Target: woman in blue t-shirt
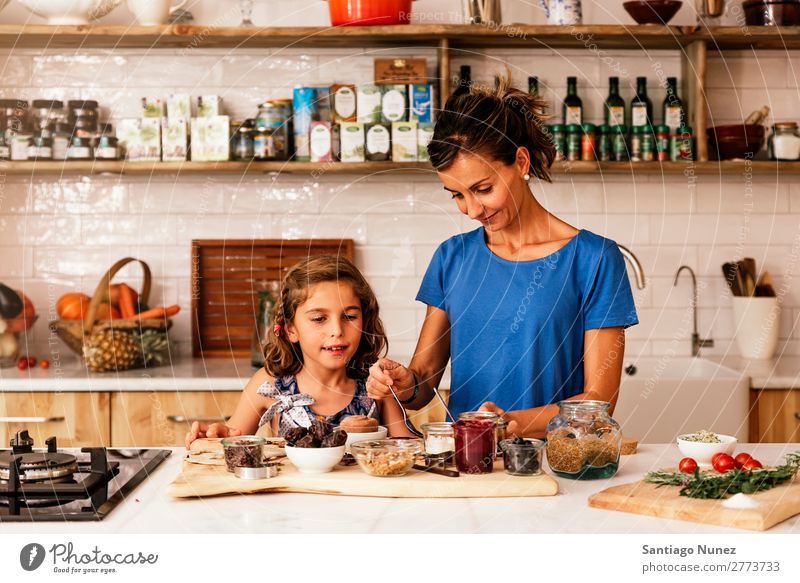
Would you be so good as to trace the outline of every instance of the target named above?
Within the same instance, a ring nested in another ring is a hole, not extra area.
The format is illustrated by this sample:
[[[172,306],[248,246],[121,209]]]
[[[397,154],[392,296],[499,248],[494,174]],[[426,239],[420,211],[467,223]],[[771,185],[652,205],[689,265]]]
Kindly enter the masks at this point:
[[[624,329],[638,322],[622,254],[614,242],[586,230],[577,229],[545,210],[532,194],[529,181],[532,176],[547,181],[556,150],[543,124],[544,101],[511,87],[508,79],[501,78],[493,91],[472,86],[467,94],[451,96],[437,121],[428,153],[441,181],[461,212],[482,224],[478,229],[448,239],[436,249],[416,298],[429,306],[414,356],[408,367],[384,358],[371,367],[366,389],[373,398],[387,398],[391,384],[406,408],[417,410],[432,400],[447,364],[451,360],[450,410],[456,416],[461,412],[481,409],[503,413],[511,432],[527,436],[542,437],[549,419],[557,413],[557,402],[566,399],[595,399],[616,403],[624,351]]]

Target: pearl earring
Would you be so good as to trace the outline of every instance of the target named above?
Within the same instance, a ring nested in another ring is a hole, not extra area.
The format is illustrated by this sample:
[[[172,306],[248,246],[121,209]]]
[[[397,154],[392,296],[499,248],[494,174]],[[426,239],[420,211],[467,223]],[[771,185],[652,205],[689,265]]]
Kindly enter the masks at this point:
[[[526,173],[523,177],[524,180],[526,181],[530,181],[531,177],[530,174]]]

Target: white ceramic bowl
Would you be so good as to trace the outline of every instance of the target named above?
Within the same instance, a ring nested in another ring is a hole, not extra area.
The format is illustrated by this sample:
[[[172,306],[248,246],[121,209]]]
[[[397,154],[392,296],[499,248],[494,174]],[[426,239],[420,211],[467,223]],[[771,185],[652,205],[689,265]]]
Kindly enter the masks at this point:
[[[720,443],[709,443],[689,441],[684,440],[685,434],[677,437],[677,445],[679,450],[684,457],[689,457],[694,459],[700,467],[711,467],[711,459],[714,454],[721,452],[733,455],[738,441],[736,437],[722,434],[716,434],[721,441]]]
[[[288,458],[298,470],[300,473],[309,474],[317,474],[330,472],[342,459],[345,453],[345,446],[321,448],[299,448],[286,445],[285,451]]]
[[[345,446],[345,453],[351,453],[350,449],[350,445],[355,442],[362,441],[382,439],[386,438],[388,434],[388,429],[383,426],[379,426],[377,431],[364,433],[347,433],[347,440]]]
[[[77,25],[88,24],[90,20],[102,18],[116,8],[123,0],[19,0],[28,10],[37,15],[46,18],[50,25]]]

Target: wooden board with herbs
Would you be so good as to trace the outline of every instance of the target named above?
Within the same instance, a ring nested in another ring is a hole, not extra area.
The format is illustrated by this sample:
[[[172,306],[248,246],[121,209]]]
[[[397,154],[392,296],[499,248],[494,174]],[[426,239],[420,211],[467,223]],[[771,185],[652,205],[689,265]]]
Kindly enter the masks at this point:
[[[228,471],[225,466],[196,464],[185,461],[182,471],[168,487],[167,494],[176,498],[202,497],[229,494],[294,492],[349,496],[404,498],[526,497],[551,496],[558,494],[558,485],[555,479],[546,474],[530,477],[510,476],[504,472],[502,459],[495,463],[494,473],[453,478],[412,470],[408,475],[390,478],[369,476],[357,466],[337,466],[332,472],[323,474],[300,474],[288,460],[282,463],[280,473],[277,477],[260,480],[241,480]]]
[[[650,472],[642,481],[611,487],[589,497],[589,503],[591,507],[736,528],[763,531],[800,513],[800,481],[797,477],[800,455],[790,453],[785,464],[777,467],[755,470],[751,472],[735,470],[724,475],[697,472],[692,476],[672,471]]]

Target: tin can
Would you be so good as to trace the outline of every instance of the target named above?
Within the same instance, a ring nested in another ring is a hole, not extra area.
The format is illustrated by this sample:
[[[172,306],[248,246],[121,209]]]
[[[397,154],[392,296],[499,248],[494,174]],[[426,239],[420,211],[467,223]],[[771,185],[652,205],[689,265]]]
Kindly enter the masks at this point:
[[[670,128],[666,125],[657,125],[655,129],[656,159],[659,161],[668,161],[670,158]]]
[[[595,125],[590,123],[582,124],[581,147],[581,161],[596,161],[596,156],[595,148],[596,146]]]
[[[578,161],[581,157],[581,153],[582,129],[580,125],[576,124],[570,124],[566,126],[567,137],[566,135],[566,160],[571,161]]]
[[[639,162],[642,158],[642,126],[635,126],[631,128],[630,143],[630,160],[634,162]]]
[[[627,137],[627,129],[625,125],[616,125],[611,128],[612,136],[612,155],[614,161],[627,161],[629,157]]]
[[[655,139],[652,126],[648,125],[642,128],[641,133],[641,160],[645,162],[651,162],[655,160]]]
[[[613,158],[613,150],[611,128],[609,125],[604,124],[599,126],[596,139],[597,141],[597,156],[600,161],[611,161]]]
[[[551,135],[551,139],[556,148],[556,160],[563,160],[566,158],[567,140],[567,135],[566,126],[562,124],[555,124],[548,127]]]
[[[277,99],[264,102],[259,108],[259,112],[255,124],[257,130],[266,129],[274,144],[270,150],[274,150],[268,159],[273,160],[288,160],[292,152],[292,138],[293,134],[292,113],[292,99]]]

